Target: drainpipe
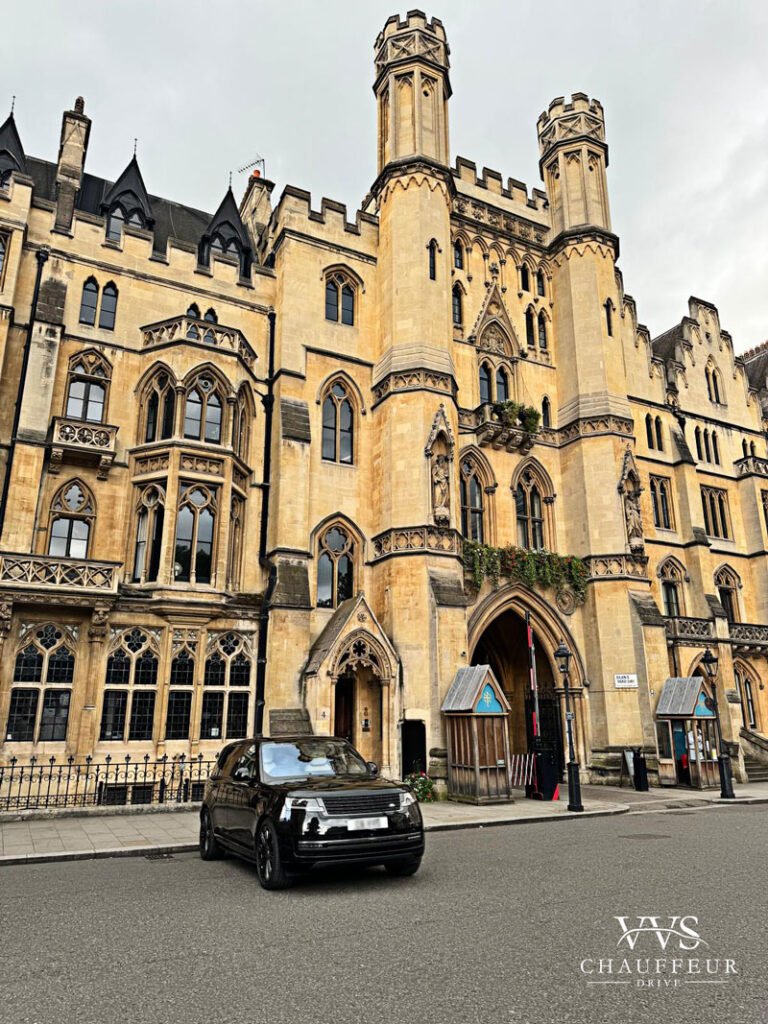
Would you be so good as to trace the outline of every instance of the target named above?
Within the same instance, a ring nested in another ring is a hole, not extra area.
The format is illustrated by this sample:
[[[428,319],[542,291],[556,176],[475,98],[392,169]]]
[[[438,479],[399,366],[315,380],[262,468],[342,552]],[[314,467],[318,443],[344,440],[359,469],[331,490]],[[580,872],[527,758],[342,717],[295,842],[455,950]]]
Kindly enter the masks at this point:
[[[21,412],[21,407],[28,367],[34,323],[36,319],[37,309],[43,269],[49,257],[49,249],[41,248],[35,253],[38,264],[21,367],[16,400],[9,452],[5,470],[3,490],[0,500],[0,537],[3,531],[16,444],[16,438]]]
[[[257,658],[255,734],[259,737],[263,731],[268,632],[270,605],[277,581],[277,567],[273,564],[269,565],[266,558],[271,480],[271,454],[274,410],[275,336],[276,315],[273,309],[268,313],[269,327],[268,375],[266,382],[267,393],[261,397],[265,412],[262,498],[259,545],[259,562],[262,567],[269,567],[268,585],[262,602],[259,618],[259,628]]]

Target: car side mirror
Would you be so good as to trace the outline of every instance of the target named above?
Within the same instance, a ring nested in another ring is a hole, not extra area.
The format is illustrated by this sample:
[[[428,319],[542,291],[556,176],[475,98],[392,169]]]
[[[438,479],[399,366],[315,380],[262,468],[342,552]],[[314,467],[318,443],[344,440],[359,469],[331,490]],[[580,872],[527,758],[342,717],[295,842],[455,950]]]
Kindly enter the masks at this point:
[[[379,772],[378,765],[374,762],[368,760],[367,765],[369,770],[372,775],[377,776]]]

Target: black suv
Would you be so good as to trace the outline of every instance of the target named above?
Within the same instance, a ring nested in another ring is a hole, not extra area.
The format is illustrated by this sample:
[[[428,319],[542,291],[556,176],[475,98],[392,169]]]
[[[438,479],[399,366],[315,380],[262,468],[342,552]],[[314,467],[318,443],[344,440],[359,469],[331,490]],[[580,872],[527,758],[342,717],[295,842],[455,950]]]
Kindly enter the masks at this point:
[[[201,812],[200,853],[204,860],[216,859],[225,849],[255,862],[259,883],[266,889],[280,889],[290,884],[292,875],[324,863],[382,864],[391,875],[412,875],[418,870],[424,850],[424,834],[420,808],[410,789],[378,777],[376,764],[366,763],[346,739],[312,736],[249,739],[230,744],[222,751],[205,788]]]

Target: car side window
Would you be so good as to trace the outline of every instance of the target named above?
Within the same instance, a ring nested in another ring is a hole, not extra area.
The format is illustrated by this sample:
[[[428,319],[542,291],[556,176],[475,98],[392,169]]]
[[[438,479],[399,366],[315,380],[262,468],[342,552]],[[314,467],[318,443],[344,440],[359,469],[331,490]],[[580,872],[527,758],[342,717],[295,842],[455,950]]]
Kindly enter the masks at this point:
[[[211,773],[211,778],[216,779],[226,775],[226,765],[238,747],[238,744],[230,744],[224,748],[218,756],[215,766]]]
[[[256,746],[253,744],[241,752],[235,763],[231,773],[234,781],[247,782],[256,777],[255,765],[256,761]]]

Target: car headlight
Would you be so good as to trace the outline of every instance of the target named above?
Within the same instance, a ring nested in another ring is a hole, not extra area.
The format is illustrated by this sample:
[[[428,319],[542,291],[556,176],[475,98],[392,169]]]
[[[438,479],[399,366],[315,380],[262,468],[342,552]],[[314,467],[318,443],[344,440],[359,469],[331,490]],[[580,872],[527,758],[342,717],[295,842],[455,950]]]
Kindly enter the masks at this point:
[[[307,813],[315,813],[324,815],[326,811],[324,803],[321,798],[308,798],[286,797],[280,816],[281,821],[290,821],[291,813],[294,808],[303,810]]]
[[[409,791],[401,791],[400,796],[400,809],[402,810],[412,805],[417,803],[416,797]]]

